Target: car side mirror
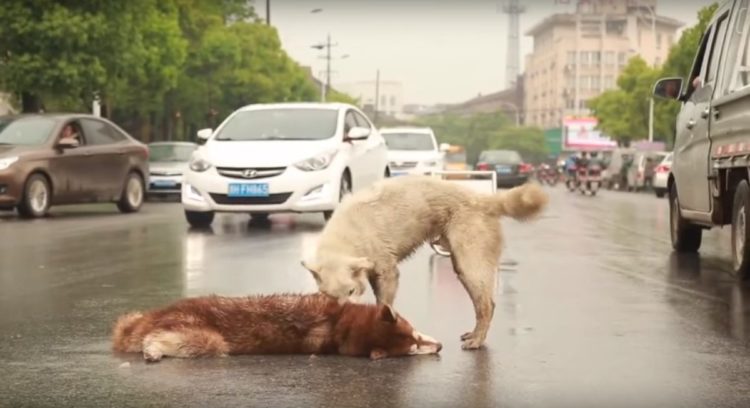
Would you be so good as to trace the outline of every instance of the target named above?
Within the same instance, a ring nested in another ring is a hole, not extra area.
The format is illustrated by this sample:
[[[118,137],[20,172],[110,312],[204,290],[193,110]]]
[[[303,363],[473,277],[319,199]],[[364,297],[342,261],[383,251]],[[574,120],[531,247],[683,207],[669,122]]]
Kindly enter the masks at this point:
[[[660,98],[678,100],[681,98],[681,93],[683,85],[683,78],[664,78],[657,81],[653,89],[653,95]]]
[[[198,131],[197,134],[198,139],[204,140],[204,141],[208,140],[211,136],[213,131],[211,128],[205,128]]]
[[[64,138],[60,140],[59,140],[56,146],[62,149],[70,149],[79,147],[80,145],[79,141],[77,139],[69,138]]]
[[[358,140],[363,140],[368,138],[371,132],[370,129],[363,127],[353,127],[344,138],[345,143],[346,142]]]

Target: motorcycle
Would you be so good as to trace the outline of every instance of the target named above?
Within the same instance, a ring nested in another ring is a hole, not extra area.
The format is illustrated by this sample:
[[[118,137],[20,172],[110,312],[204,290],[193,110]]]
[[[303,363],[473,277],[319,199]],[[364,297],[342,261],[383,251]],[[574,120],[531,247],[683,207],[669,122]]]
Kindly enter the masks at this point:
[[[572,192],[576,191],[579,187],[579,181],[577,175],[577,168],[570,168],[566,170],[566,174],[565,184],[568,190]]]
[[[590,193],[594,197],[602,184],[602,168],[597,164],[591,164],[593,165],[581,166],[576,171],[577,187],[581,194],[585,195],[586,193]]]
[[[538,169],[537,174],[537,178],[539,182],[543,184],[545,183],[551,186],[555,186],[559,180],[559,175],[557,169],[551,166],[544,164]]]

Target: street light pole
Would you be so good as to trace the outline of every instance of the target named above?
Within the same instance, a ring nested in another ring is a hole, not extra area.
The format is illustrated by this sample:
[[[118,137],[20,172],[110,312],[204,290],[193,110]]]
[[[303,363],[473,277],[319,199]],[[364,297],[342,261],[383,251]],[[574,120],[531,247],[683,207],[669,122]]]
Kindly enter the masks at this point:
[[[327,38],[326,49],[327,47],[327,53],[326,57],[327,61],[327,68],[326,89],[326,93],[327,95],[330,91],[331,77],[331,46],[330,33],[328,33]]]
[[[649,142],[653,142],[654,124],[654,98],[650,96],[649,101]]]
[[[269,25],[271,24],[270,15],[271,11],[270,10],[270,0],[266,0],[266,21],[267,25]]]

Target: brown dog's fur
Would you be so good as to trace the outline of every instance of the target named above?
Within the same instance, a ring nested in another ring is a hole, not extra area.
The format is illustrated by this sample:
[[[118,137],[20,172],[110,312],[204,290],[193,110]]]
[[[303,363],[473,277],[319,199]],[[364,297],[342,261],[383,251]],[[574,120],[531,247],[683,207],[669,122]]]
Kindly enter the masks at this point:
[[[424,176],[404,176],[384,180],[345,199],[328,222],[320,237],[315,258],[303,261],[303,265],[311,272],[322,292],[342,300],[362,296],[368,280],[379,304],[393,305],[398,285],[398,264],[426,242],[439,237],[441,245],[450,249],[455,271],[473,301],[476,317],[475,330],[462,336],[464,349],[479,348],[485,340],[494,311],[493,291],[502,245],[502,236],[498,219],[504,215],[519,220],[526,220],[540,213],[549,201],[546,193],[536,184],[528,184],[495,194],[482,194],[458,183]]]
[[[120,316],[114,327],[112,337],[114,352],[142,352],[146,361],[155,362],[166,356],[187,358],[205,356],[221,356],[241,354],[338,354],[350,356],[368,356],[374,359],[419,354],[438,353],[442,346],[437,341],[414,330],[410,323],[387,306],[377,305],[342,304],[323,294],[306,295],[278,295],[243,297],[226,297],[212,296],[183,299],[169,306],[144,313],[134,312]]]

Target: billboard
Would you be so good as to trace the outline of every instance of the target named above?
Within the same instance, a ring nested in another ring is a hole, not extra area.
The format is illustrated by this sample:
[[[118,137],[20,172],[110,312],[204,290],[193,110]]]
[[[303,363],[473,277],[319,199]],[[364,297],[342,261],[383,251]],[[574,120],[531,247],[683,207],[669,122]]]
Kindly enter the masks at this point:
[[[565,118],[563,121],[563,150],[592,150],[613,149],[617,147],[617,143],[604,135],[597,129],[598,120],[593,117],[585,117],[581,118]]]

